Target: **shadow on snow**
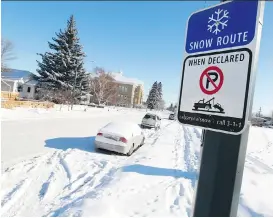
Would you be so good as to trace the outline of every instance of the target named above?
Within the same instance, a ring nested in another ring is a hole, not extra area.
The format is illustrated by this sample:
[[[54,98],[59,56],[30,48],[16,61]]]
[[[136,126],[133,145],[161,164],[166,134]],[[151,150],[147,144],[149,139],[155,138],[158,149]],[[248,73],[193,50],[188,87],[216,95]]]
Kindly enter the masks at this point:
[[[88,152],[99,153],[110,155],[116,154],[115,152],[99,149],[100,150],[95,149],[95,143],[94,145],[95,137],[97,136],[93,136],[89,137],[62,137],[50,139],[45,140],[45,147],[52,148],[65,151],[65,150],[72,149],[76,149]]]
[[[93,137],[61,137],[57,138],[49,139],[45,141],[45,147],[57,149],[62,150],[73,149],[77,149],[89,152],[95,152],[94,142],[95,138],[95,136],[91,136]]]
[[[181,170],[164,168],[155,167],[137,164],[132,165],[124,166],[122,169],[123,172],[133,172],[145,175],[160,176],[168,176],[178,178],[182,177],[188,179],[192,180],[196,180],[197,178],[197,174],[193,172],[185,172]]]

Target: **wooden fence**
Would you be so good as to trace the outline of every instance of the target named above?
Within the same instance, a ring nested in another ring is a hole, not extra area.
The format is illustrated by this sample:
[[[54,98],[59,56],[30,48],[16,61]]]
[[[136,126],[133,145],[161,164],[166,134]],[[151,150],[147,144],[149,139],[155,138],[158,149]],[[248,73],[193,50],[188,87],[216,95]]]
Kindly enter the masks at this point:
[[[33,101],[27,100],[25,101],[21,100],[17,100],[19,96],[19,93],[17,93],[3,92],[2,90],[1,95],[1,106],[2,108],[11,109],[15,107],[34,108],[50,108],[54,107],[54,103],[48,102]]]
[[[4,99],[13,100],[17,100],[15,99],[19,97],[19,93],[14,93],[5,91],[1,91],[1,97],[2,101]]]

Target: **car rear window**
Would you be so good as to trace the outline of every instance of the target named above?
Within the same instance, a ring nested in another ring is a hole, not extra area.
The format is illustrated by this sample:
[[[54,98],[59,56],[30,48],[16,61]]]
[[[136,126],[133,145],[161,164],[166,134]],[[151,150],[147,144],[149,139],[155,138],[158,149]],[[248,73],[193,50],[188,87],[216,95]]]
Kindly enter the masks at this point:
[[[147,114],[143,117],[146,119],[150,119],[150,118],[155,120],[155,116]]]

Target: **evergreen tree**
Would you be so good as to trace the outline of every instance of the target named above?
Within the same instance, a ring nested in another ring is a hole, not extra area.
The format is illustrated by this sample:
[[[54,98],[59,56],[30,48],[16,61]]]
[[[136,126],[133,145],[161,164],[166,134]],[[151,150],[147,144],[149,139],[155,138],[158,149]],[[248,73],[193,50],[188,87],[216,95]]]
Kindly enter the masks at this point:
[[[157,97],[156,108],[160,108],[159,107],[162,109],[163,96],[162,89],[162,84],[163,83],[159,82],[157,88]]]
[[[176,103],[173,109],[174,112],[177,112],[177,107],[178,107]]]
[[[173,111],[174,109],[173,103],[171,103],[171,105],[167,108],[169,111]]]
[[[44,54],[39,54],[42,58],[42,62],[37,61],[39,69],[36,70],[40,76],[38,82],[39,80],[39,88],[42,90],[51,90],[51,91],[71,93],[71,98],[74,104],[76,99],[79,99],[82,95],[86,93],[88,87],[88,83],[87,74],[83,66],[84,60],[85,55],[79,42],[79,38],[77,36],[78,32],[76,28],[76,24],[73,15],[68,20],[66,29],[64,31],[60,30],[60,32],[56,34],[57,38],[52,38],[53,42],[54,43],[48,42],[50,48],[53,52],[47,52]]]
[[[157,81],[155,82],[154,83],[151,90],[150,89],[149,95],[147,101],[147,107],[150,109],[156,109],[158,99],[157,95],[158,97],[158,86]]]
[[[160,81],[158,84],[158,96],[159,100],[162,100],[163,96],[162,89],[162,84]]]

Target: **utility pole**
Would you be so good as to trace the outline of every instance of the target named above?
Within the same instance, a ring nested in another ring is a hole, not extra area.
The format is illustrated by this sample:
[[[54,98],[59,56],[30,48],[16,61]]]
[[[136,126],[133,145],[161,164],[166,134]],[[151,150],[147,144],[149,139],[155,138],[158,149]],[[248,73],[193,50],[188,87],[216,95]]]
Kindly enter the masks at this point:
[[[262,115],[261,111],[262,112],[261,107],[260,106],[258,113],[258,117],[261,117]]]
[[[224,133],[207,130],[203,130],[202,143],[202,155],[200,167],[200,172],[198,181],[197,190],[193,214],[194,217],[201,217],[199,216],[211,217],[215,216],[220,217],[226,217],[231,216],[236,217],[239,203],[242,180],[247,147],[250,124],[248,123],[244,131],[239,135],[232,135]],[[251,118],[251,113],[253,100],[253,96],[255,80],[255,76],[253,76],[252,87],[249,94],[250,100],[249,115],[249,121]],[[256,57],[254,57],[253,73],[256,74],[260,39],[261,35],[259,35],[257,41],[257,50]],[[262,23],[259,23],[259,31],[261,31]],[[263,16],[263,11],[261,13]],[[220,1],[224,2],[225,0]]]

